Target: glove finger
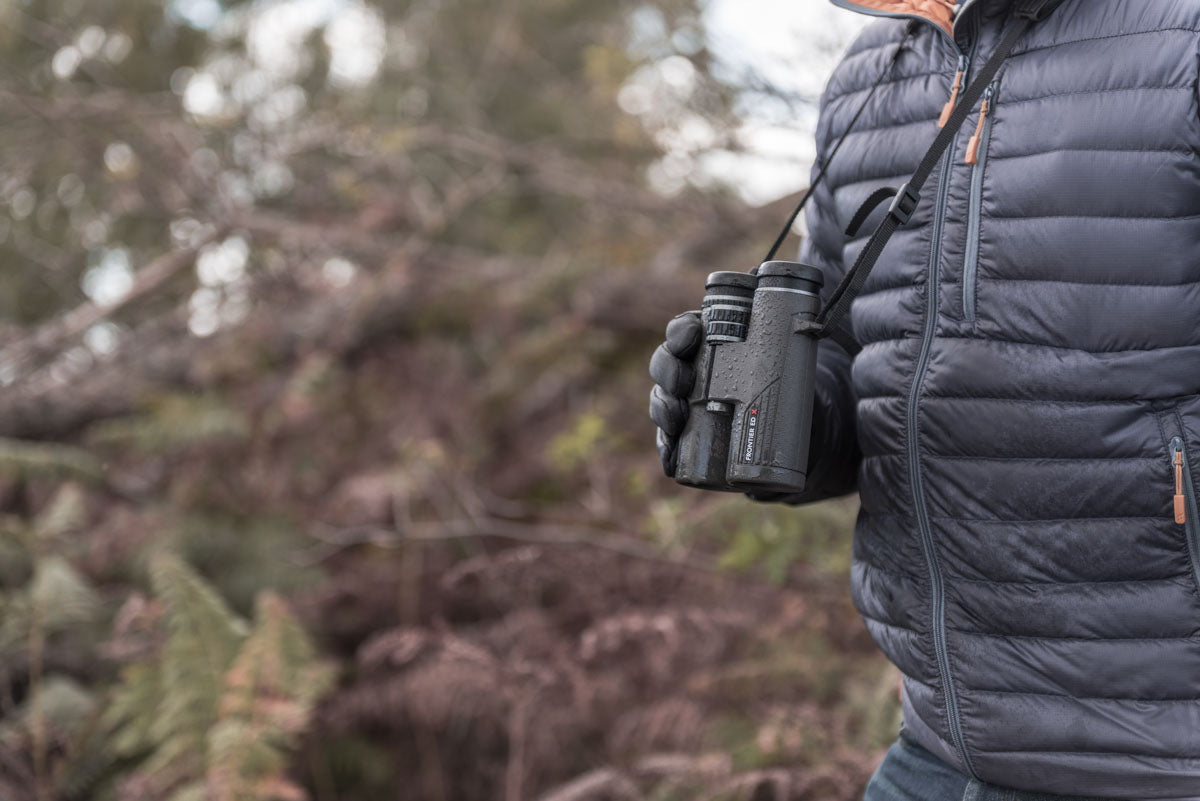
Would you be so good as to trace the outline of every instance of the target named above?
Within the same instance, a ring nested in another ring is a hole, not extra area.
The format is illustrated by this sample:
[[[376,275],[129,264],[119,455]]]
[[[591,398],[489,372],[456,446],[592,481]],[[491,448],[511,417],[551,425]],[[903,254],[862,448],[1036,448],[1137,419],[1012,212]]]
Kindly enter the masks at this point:
[[[666,394],[681,397],[687,397],[691,393],[695,379],[695,371],[690,361],[683,361],[668,350],[668,346],[664,343],[656,349],[650,361],[649,372],[651,377],[657,385],[662,387]]]
[[[661,387],[656,385],[651,391],[650,397],[649,412],[651,419],[659,429],[663,430],[669,437],[674,437],[681,433],[686,423],[688,415],[688,404],[686,399],[666,394]]]
[[[656,445],[665,475],[670,478],[674,478],[677,470],[678,450],[678,441],[665,433],[661,428],[657,430]]]
[[[704,337],[703,327],[699,313],[695,311],[689,311],[677,316],[670,321],[666,329],[666,339],[665,346],[669,353],[685,361],[692,361]]]

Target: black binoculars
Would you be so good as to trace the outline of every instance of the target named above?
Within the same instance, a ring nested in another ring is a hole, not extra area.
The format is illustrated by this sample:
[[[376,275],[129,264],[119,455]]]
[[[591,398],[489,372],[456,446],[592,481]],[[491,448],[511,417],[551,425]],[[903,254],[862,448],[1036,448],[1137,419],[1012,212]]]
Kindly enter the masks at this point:
[[[760,491],[800,493],[805,486],[811,428],[818,339],[802,324],[814,321],[821,309],[819,293],[825,279],[817,267],[793,262],[771,261],[762,264],[755,273],[715,272],[708,277],[701,312],[706,340],[695,364],[696,380],[689,401],[689,417],[680,439],[676,482],[709,490],[749,492]]]

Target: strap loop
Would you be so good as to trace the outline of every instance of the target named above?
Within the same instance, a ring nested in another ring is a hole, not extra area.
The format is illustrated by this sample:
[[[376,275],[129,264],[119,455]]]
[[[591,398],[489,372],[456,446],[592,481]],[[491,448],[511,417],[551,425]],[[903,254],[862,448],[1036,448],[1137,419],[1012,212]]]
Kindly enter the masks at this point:
[[[849,237],[854,237],[879,204],[897,194],[897,188],[886,187],[875,190],[860,206],[844,231],[845,235]]]

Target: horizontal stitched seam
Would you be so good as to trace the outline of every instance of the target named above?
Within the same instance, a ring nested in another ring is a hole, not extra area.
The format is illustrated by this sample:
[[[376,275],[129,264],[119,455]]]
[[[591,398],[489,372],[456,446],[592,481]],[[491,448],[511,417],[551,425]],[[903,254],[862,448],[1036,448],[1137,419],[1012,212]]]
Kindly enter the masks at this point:
[[[1060,41],[1024,49],[1015,50],[1009,57],[1010,59],[1063,46],[1098,41],[1168,32],[1188,32],[1193,34],[1200,33],[1200,29],[1196,29],[1180,26],[1167,27],[1135,31],[1128,31],[1107,35]]]
[[[1000,402],[1060,405],[1088,405],[1105,403],[1112,404],[1122,404],[1143,405],[1148,402],[1143,399],[1117,398],[1058,399],[1048,399],[1040,398],[1036,399],[977,395],[927,395],[922,396],[923,401],[934,400],[982,400]]]
[[[1021,581],[1008,581],[972,578],[948,574],[944,575],[947,581],[1006,586],[1026,587],[1063,586],[1107,586],[1123,584],[1172,583],[1189,583],[1194,579],[1189,572],[1165,578],[1086,581],[1045,581],[1041,582]],[[855,557],[855,561],[877,572],[914,582],[919,584],[926,580],[877,566],[860,557]]]
[[[1167,578],[1155,578],[1083,581],[1007,581],[971,578],[960,576],[946,575],[947,581],[954,581],[970,583],[1033,588],[1040,587],[1108,586],[1125,584],[1134,585],[1154,583],[1187,583],[1193,580],[1190,572]]]
[[[859,179],[840,184],[833,189],[834,194],[850,188],[865,184],[873,184],[877,183],[886,184],[890,184],[896,182],[901,182],[911,177],[911,170],[900,174],[894,175],[889,175]]]
[[[849,50],[845,53],[832,76],[829,83],[831,88],[836,87],[836,82],[852,69],[851,65],[858,61],[864,61],[874,54],[893,51],[896,45],[901,42],[904,37],[890,38],[878,44],[865,46],[859,50]],[[862,91],[870,88],[870,84],[865,86],[859,86],[832,94],[829,99],[833,100],[848,94]]]
[[[861,617],[867,620],[888,628],[900,630],[919,637],[924,636],[924,632],[915,629],[910,627],[888,622],[877,618],[858,610]]]
[[[1082,90],[1042,96],[1037,98],[1010,100],[1006,99],[998,106],[1007,106],[1064,96],[1154,90],[1192,91],[1192,87],[1166,86],[1152,86],[1150,87],[1137,87],[1114,89]],[[931,116],[912,120],[900,121],[894,120],[886,124],[865,128],[855,128],[847,135],[847,139],[862,135],[917,125],[923,125],[933,123],[937,118]]]
[[[978,688],[964,687],[963,691],[971,693],[1002,695],[1023,695],[1037,697],[1060,698],[1074,701],[1091,702],[1162,703],[1200,703],[1200,698],[1142,698],[1120,697],[1090,696],[1079,696],[1067,694],[1017,690],[997,690]]]
[[[1166,32],[1179,32],[1200,33],[1200,30],[1183,27],[1168,27],[1141,31],[1122,32],[1105,36],[1090,37],[1053,43],[1016,51],[1009,56],[1010,59],[1068,45],[1126,37],[1147,35]],[[891,40],[881,45],[850,53],[844,57],[842,67],[855,58],[874,52],[890,49],[896,45],[896,40]],[[827,100],[827,104],[847,96],[869,90],[870,86],[863,86],[840,92]],[[883,130],[893,126],[882,126],[878,128],[857,130],[853,133],[868,133],[878,130]],[[919,77],[943,74],[939,72],[921,73],[910,77]],[[918,122],[924,123],[932,120],[920,120],[904,124],[909,125]]]
[[[1065,405],[1121,404],[1141,406],[1147,404],[1147,400],[1126,398],[1118,399],[1114,398],[1059,400],[1004,397],[973,395],[954,396],[948,395],[924,395],[923,400],[935,399],[940,400],[979,400],[983,401],[1022,404]],[[874,396],[860,396],[858,402],[876,400],[898,400],[907,401],[907,396],[901,395],[878,395]]]
[[[1084,95],[1118,93],[1127,92],[1166,91],[1192,91],[1192,86],[1164,85],[1139,86],[1095,89],[1075,90],[1026,98],[1012,98],[1006,94],[1002,102],[997,102],[997,106],[1006,107],[1060,97]]]
[[[884,40],[877,44],[867,44],[857,39],[851,42],[850,48],[843,57],[841,65],[839,65],[839,69],[845,69],[844,65],[849,62],[862,56],[889,50],[904,38],[901,36],[896,36]],[[861,49],[853,49],[856,44],[862,44]]]
[[[1011,282],[1063,284],[1075,286],[1118,287],[1148,287],[1177,288],[1200,285],[1200,280],[1175,283],[1169,283],[1096,281],[1090,282],[1055,279],[1009,277],[1001,277],[988,275],[986,279],[990,282]]]
[[[855,557],[856,562],[876,572],[906,580],[919,585],[928,583],[928,578],[922,578],[893,570],[880,567],[866,560],[859,557]]]
[[[1200,757],[1166,755],[1124,750],[1102,751],[1052,750],[1041,748],[1017,749],[990,749],[973,746],[973,750],[991,754],[1021,754],[1026,753],[1049,754],[1059,753],[1074,755],[1111,757],[1118,756],[1134,757],[1140,759],[1155,759],[1168,760],[1172,762],[1184,762],[1200,764]],[[1185,798],[1178,801],[1191,801]]]
[[[1167,464],[1165,458],[1140,456],[1077,457],[989,456],[961,455],[944,455],[922,452],[922,458],[947,461],[990,461],[1013,462],[1036,462],[1040,461],[1063,462],[1096,462],[1119,461],[1142,461]],[[863,459],[899,458],[908,458],[908,453],[884,453],[880,454],[863,455]]]
[[[964,635],[987,638],[1045,641],[1086,642],[1200,642],[1195,632],[1185,636],[1163,637],[1109,637],[1093,636],[1089,637],[1069,636],[1048,636],[992,633],[950,628],[946,631]]]
[[[1114,355],[1124,353],[1139,353],[1155,351],[1165,351],[1200,347],[1200,343],[1189,343],[1170,345],[1151,346],[1142,348],[1092,350],[1071,346],[1056,345],[1048,343],[1026,342],[989,337],[985,338],[943,335],[937,338],[944,340],[986,342],[1008,345],[1015,345],[1048,349],[1069,351],[1092,355]]]
[[[984,219],[988,222],[1003,220],[1034,220],[1057,219],[1091,219],[1111,221],[1118,220],[1156,220],[1167,221],[1200,219],[1200,214],[1180,215],[1116,215],[1082,214],[1023,215],[1000,215],[990,214]]]
[[[1057,345],[1049,343],[1027,342],[989,337],[976,337],[940,335],[938,340],[964,341],[999,344],[1068,351],[1090,355],[1116,355],[1126,353],[1140,353],[1160,351],[1179,350],[1200,347],[1200,343],[1187,343],[1167,345],[1158,345],[1141,348],[1091,350],[1075,346]],[[864,350],[870,346],[893,342],[914,341],[917,337],[909,335],[870,340],[872,341],[861,344]]]
[[[1092,147],[1063,147],[1050,150],[1016,154],[1000,154],[989,152],[988,157],[988,162],[1032,158],[1047,155],[1054,155],[1060,153],[1087,153],[1110,154],[1122,153],[1131,154],[1174,154],[1186,156],[1190,159],[1193,155],[1193,151],[1183,148],[1114,148]]]
[[[878,339],[871,339],[870,341],[860,343],[864,351],[870,346],[878,344],[882,345],[889,344],[893,344],[906,342],[919,343],[920,337],[913,335],[904,335],[903,332],[900,336],[885,336]]]
[[[875,85],[873,84],[842,91],[826,99],[826,104],[827,110],[835,103],[844,99],[870,91]],[[879,83],[878,86],[882,87],[913,80],[935,76],[944,75],[944,71],[936,71],[924,72],[906,76],[902,76]]]
[[[980,396],[954,396],[939,395],[935,396],[924,396],[923,400],[932,399],[961,401],[972,400],[1018,404],[1071,405],[1111,404],[1142,405],[1146,401],[1127,399],[1101,399],[1067,400],[1032,399],[1004,397]],[[877,395],[875,396],[859,396],[858,402],[891,400],[908,401],[907,396],[899,395]]]
[[[969,522],[992,523],[1023,525],[1031,523],[1093,522],[1098,521],[1143,520],[1153,520],[1164,519],[1164,515],[1158,514],[1103,516],[1089,517],[1055,518],[1007,519],[973,518],[946,516],[931,516],[930,519],[960,522]]]
[[[875,287],[873,285],[866,294],[860,294],[859,299],[883,292],[890,292],[905,289],[915,290],[926,285],[924,282],[918,283],[911,282],[892,286]]]
[[[930,125],[936,122],[937,117],[931,116],[902,122],[898,121],[894,121],[890,123],[870,128],[856,128],[850,132],[848,138],[855,136],[877,132],[893,130],[897,128],[907,127],[917,125]]]
[[[945,520],[955,522],[982,523],[990,523],[1012,525],[1027,525],[1031,523],[1095,522],[1100,521],[1155,520],[1164,519],[1164,515],[1158,514],[1149,514],[1145,515],[1136,515],[1060,518],[1001,519],[993,518],[975,518],[948,516],[928,516],[932,520]],[[908,520],[912,518],[912,514],[904,514],[868,511],[869,515],[875,517],[884,517]]]

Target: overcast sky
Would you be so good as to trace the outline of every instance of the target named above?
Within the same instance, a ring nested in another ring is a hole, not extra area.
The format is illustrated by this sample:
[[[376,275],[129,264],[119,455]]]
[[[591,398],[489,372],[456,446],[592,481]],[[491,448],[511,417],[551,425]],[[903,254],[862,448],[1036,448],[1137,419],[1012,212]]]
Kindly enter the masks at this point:
[[[750,68],[777,87],[790,92],[816,97],[851,39],[871,18],[835,7],[827,0],[711,0],[707,14],[710,34],[718,52],[730,63]],[[746,109],[746,142],[757,154],[752,158],[739,158],[714,167],[718,172],[743,176],[739,182],[744,196],[753,203],[767,202],[805,187],[813,154],[812,130],[816,117],[799,109],[788,112],[765,106]]]

